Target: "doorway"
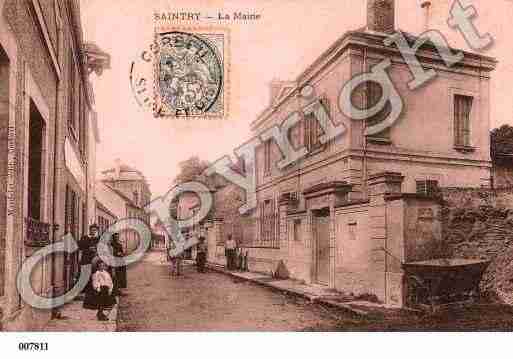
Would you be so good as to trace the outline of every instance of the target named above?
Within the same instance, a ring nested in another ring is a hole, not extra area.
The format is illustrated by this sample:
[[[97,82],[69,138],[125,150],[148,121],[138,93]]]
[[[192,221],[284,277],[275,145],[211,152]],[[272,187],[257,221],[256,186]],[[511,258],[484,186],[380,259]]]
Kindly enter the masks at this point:
[[[329,209],[314,211],[315,259],[315,264],[316,282],[323,285],[329,285],[330,252],[329,223],[330,216]]]

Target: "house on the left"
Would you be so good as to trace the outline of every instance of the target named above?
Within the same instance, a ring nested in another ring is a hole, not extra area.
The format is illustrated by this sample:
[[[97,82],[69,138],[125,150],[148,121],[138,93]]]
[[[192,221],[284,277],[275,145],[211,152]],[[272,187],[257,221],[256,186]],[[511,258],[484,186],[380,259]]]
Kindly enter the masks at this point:
[[[84,43],[80,17],[79,0],[0,0],[0,330],[39,330],[50,319],[52,310],[38,310],[25,303],[16,287],[16,277],[24,261],[42,247],[60,240],[67,231],[77,238],[87,232],[88,225],[95,222],[96,203],[94,198],[95,148],[99,139],[92,87],[88,78],[93,71],[98,75],[109,66],[109,56],[93,44]],[[76,254],[57,253],[44,258],[32,273],[31,280],[34,291],[41,296],[58,296],[72,286],[77,277],[78,259]]]

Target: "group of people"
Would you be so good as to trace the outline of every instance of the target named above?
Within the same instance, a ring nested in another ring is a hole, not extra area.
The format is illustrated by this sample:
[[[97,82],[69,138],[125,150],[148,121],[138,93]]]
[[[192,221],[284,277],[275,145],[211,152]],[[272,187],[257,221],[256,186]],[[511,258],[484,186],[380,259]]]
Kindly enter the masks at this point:
[[[228,270],[247,270],[247,251],[245,255],[242,251],[242,249],[237,246],[237,242],[233,239],[231,235],[229,235],[225,243],[225,248],[226,266]]]
[[[225,245],[226,266],[228,270],[235,270],[239,269],[242,270],[247,267],[246,258],[247,258],[238,247],[236,242],[231,235],[228,235]],[[196,265],[198,273],[203,273],[207,271],[206,266],[208,255],[208,246],[205,237],[201,236],[198,239],[198,243],[196,246]],[[182,252],[172,257],[169,253],[169,247],[168,250],[168,260],[170,263],[171,276],[179,276],[181,273],[181,265],[183,258]]]
[[[198,243],[196,247],[197,251],[196,260],[197,271],[201,273],[207,272],[206,271],[207,253],[208,249],[205,238],[201,235],[198,239]],[[183,259],[183,252],[173,256],[169,254],[169,247],[167,250],[168,256],[168,260],[170,263],[171,276],[179,276],[181,273],[181,263]]]
[[[100,240],[99,228],[96,224],[92,224],[89,228],[89,235],[83,236],[79,242],[80,258],[80,265],[92,265],[92,275],[84,289],[85,296],[83,304],[84,308],[97,310],[97,319],[101,321],[107,321],[109,316],[104,313],[110,310],[116,303],[115,297],[123,294],[121,290],[127,286],[126,266],[120,266],[113,268],[106,265],[99,257],[97,251],[97,246]],[[124,253],[122,245],[119,240],[119,233],[112,233],[112,237],[110,244],[112,251],[112,255],[116,257],[123,257]]]

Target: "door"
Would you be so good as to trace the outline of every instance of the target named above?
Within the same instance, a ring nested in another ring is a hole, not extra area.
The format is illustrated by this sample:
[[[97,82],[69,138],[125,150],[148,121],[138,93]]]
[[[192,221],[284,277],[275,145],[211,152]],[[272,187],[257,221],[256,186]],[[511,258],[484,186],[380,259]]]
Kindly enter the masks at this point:
[[[329,268],[330,254],[329,231],[329,215],[324,214],[315,217],[316,251],[316,279],[319,284],[328,285],[329,283]]]

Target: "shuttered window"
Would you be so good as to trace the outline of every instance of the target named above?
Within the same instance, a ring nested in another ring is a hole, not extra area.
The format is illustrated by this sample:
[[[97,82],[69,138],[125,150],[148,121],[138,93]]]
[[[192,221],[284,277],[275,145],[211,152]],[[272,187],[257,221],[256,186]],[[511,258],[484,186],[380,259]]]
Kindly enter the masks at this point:
[[[278,228],[279,224],[277,220],[276,208],[274,199],[269,199],[260,203],[260,230],[261,236],[260,241],[260,245],[266,247],[278,247]]]
[[[471,146],[471,114],[473,102],[473,97],[460,95],[455,95],[454,100],[454,123],[455,145],[458,146]]]
[[[323,131],[318,119],[316,117],[315,112],[305,116],[303,123],[304,123],[304,144],[308,151],[309,152],[314,151],[318,149],[323,148],[323,144],[320,142],[320,138],[323,134]],[[330,107],[329,102],[327,98],[320,99],[322,105],[325,109],[328,114],[328,118],[330,115]]]

